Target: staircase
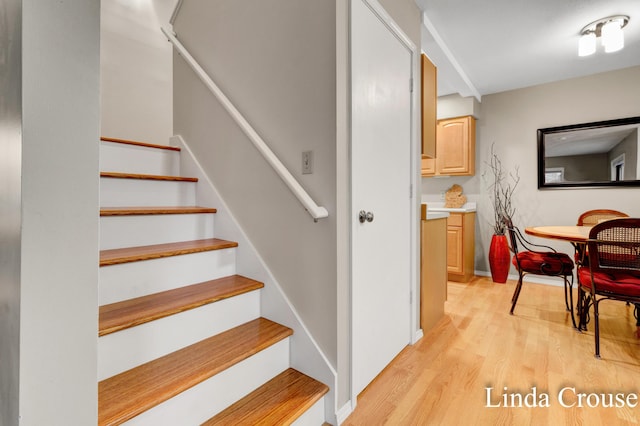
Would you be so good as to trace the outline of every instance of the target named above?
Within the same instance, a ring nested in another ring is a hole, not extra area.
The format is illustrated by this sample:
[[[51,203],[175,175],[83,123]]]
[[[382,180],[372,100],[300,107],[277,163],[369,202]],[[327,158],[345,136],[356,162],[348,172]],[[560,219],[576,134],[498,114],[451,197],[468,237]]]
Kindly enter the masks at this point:
[[[289,340],[293,329],[261,317],[260,304],[261,282],[236,274],[236,242],[216,238],[214,230],[215,208],[197,206],[196,194],[197,178],[180,177],[180,148],[107,138],[101,138],[100,263],[98,353],[99,425],[286,425],[291,424],[322,425],[325,417],[324,397],[329,387],[290,367]]]

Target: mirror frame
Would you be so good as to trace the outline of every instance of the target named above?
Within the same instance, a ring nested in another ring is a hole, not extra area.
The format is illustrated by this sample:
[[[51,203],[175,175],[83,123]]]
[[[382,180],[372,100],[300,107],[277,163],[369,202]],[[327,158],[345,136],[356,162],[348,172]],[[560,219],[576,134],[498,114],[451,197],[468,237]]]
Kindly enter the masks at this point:
[[[545,183],[545,148],[544,143],[546,135],[573,130],[581,130],[620,126],[634,124],[640,124],[640,116],[595,122],[570,125],[538,129],[537,132],[538,156],[538,189],[557,189],[591,187],[640,187],[640,180],[614,181],[589,181],[561,183]],[[638,155],[640,155],[639,149]]]

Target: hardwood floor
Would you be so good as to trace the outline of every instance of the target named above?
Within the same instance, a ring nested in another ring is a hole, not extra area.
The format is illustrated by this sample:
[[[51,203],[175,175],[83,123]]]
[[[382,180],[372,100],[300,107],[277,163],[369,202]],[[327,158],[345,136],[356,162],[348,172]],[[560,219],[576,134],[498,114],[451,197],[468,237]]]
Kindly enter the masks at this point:
[[[552,425],[625,425],[640,424],[640,340],[636,339],[633,306],[611,301],[601,302],[601,360],[594,358],[593,323],[585,333],[579,333],[572,326],[570,315],[565,311],[563,288],[534,284],[525,282],[513,317],[508,314],[515,282],[509,280],[506,284],[494,284],[490,278],[478,277],[467,284],[450,282],[444,318],[414,346],[407,347],[359,396],[356,409],[342,425]],[[595,402],[597,396],[583,397],[583,408],[578,408],[578,393],[601,394],[615,394],[633,395],[624,407],[588,407],[588,401]],[[522,394],[522,406],[518,408],[517,395],[511,403],[513,393]],[[531,407],[534,398],[530,395],[535,386],[537,407]],[[487,398],[487,387],[493,388],[489,404]],[[563,388],[574,388],[565,391],[561,402],[559,394]]]

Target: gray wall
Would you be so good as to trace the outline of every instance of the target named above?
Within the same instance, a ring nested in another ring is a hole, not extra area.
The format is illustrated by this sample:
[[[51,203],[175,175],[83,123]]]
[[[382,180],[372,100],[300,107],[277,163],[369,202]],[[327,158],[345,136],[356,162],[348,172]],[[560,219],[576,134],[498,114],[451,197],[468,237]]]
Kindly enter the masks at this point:
[[[0,10],[0,112],[0,199],[0,425],[18,425],[19,401],[18,395],[19,387],[20,299],[20,254],[21,246],[20,235],[21,219],[20,215],[21,207],[21,73],[21,0],[3,0]]]
[[[628,136],[610,151],[607,165],[610,170],[610,162],[623,154],[625,155],[624,173],[623,180],[634,180],[638,179],[637,176],[638,140],[638,130],[636,129]],[[607,177],[610,179],[610,172]]]
[[[405,34],[410,38],[420,51],[421,39],[421,12],[416,3],[415,0],[378,0],[383,7]]]
[[[580,213],[589,209],[608,208],[623,211],[632,216],[640,216],[639,188],[617,188],[537,190],[537,155],[536,130],[542,128],[636,116],[640,115],[640,106],[638,88],[640,84],[640,66],[621,70],[562,81],[506,92],[483,96],[477,128],[476,173],[475,177],[440,179],[423,178],[423,193],[426,199],[439,199],[441,189],[456,183],[461,184],[470,201],[478,201],[476,232],[476,269],[488,272],[487,254],[492,231],[491,225],[492,211],[487,189],[487,182],[482,178],[492,143],[505,166],[512,169],[518,166],[521,179],[514,200],[517,209],[515,218],[518,226],[547,225],[574,225]],[[572,250],[567,243],[544,241],[567,253]]]
[[[1,9],[0,42],[3,48],[0,112],[3,124],[0,142],[0,213],[0,280],[0,425],[95,425],[97,414],[96,358],[97,352],[98,211],[99,51],[99,1],[73,0],[63,2],[19,1],[4,1]],[[20,22],[22,26],[22,50],[20,46]]]
[[[184,2],[174,27],[179,39],[211,76],[316,202],[329,210],[329,218],[315,223],[228,115],[180,58],[174,56],[174,130],[185,139],[229,206],[232,212],[267,264],[332,364],[336,367],[336,229],[335,190],[336,186],[335,145],[336,120],[335,67],[335,2],[310,0],[298,1],[283,0],[238,2],[234,0],[215,1],[194,0]],[[301,175],[301,152],[313,150],[314,174]]]
[[[565,181],[607,181],[610,179],[609,172],[609,163],[606,152],[603,154],[597,154],[574,156],[550,157],[545,159],[545,164],[546,168],[559,167],[564,167],[564,177]]]

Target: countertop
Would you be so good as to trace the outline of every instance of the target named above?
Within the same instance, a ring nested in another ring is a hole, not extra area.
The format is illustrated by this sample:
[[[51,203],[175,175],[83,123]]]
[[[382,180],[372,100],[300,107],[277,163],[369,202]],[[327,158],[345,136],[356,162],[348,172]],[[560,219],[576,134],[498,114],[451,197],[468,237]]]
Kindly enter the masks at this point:
[[[422,220],[431,220],[448,218],[451,214],[447,211],[434,211],[429,209],[431,208],[427,208],[427,204],[422,204],[421,207],[421,216]]]
[[[447,218],[450,216],[450,212],[445,212],[433,211],[427,210],[426,220],[431,220],[438,219]]]
[[[461,208],[448,208],[444,207],[444,202],[426,202],[427,208],[427,216],[429,213],[444,212],[450,212],[448,213],[454,212],[459,213],[476,212],[476,202],[468,202],[464,204]],[[426,204],[422,204],[423,206]]]

